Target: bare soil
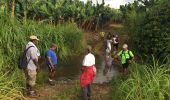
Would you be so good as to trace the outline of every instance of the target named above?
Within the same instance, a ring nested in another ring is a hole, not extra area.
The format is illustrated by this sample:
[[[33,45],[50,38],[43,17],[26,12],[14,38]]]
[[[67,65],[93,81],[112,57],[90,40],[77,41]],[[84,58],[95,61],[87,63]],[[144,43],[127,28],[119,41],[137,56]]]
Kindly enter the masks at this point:
[[[73,84],[64,84],[61,83],[57,84],[53,86],[47,84],[44,86],[38,87],[38,94],[41,96],[32,98],[27,97],[26,99],[29,100],[82,100],[81,91],[79,87],[74,87],[77,85]],[[109,84],[93,84],[91,85],[92,91],[92,95],[90,99],[91,100],[112,100],[110,96],[111,89],[111,85]],[[78,88],[78,90],[75,90],[75,88]]]

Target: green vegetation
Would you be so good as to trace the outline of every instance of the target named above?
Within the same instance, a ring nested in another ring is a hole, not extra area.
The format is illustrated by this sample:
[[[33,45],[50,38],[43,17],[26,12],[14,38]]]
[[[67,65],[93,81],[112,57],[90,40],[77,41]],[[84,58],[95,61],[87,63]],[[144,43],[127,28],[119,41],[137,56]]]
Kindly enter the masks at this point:
[[[130,46],[135,52],[136,57],[142,56],[140,57],[145,61],[139,61],[142,59],[138,59],[137,63],[131,65],[130,68],[130,74],[126,77],[122,77],[122,76],[114,78],[112,82],[113,86],[112,90],[113,99],[128,100],[163,100],[169,100],[170,98],[170,68],[169,61],[170,35],[170,20],[169,22],[170,17],[169,12],[170,14],[170,1],[168,0],[136,0],[134,3],[123,6],[122,5],[120,9],[122,13],[122,18],[124,29],[123,29],[127,34],[128,38],[126,37],[127,40]],[[155,61],[155,59],[152,63],[152,55],[154,55],[156,59],[159,59],[159,61]],[[162,61],[162,64],[157,63]]]
[[[130,75],[126,77],[118,77],[113,79],[113,90],[112,94],[114,99],[125,100],[164,100],[169,100],[170,98],[170,77],[169,73],[170,73],[169,65],[168,64],[160,65],[156,62],[153,62],[153,65],[140,65],[136,63],[130,66]]]
[[[19,21],[12,19],[8,18],[4,18],[7,16],[0,16],[1,17],[0,24],[1,22],[0,30],[1,28],[0,35],[1,35],[0,40],[0,46],[2,50],[1,50],[3,54],[1,55],[4,57],[6,66],[4,67],[9,67],[9,69],[13,69],[17,62],[17,58],[20,53],[24,48],[29,39],[29,36],[33,34],[37,35],[40,39],[38,46],[39,50],[40,49],[42,57],[43,59],[45,51],[47,50],[52,42],[57,43],[58,47],[58,52],[57,50],[60,59],[63,59],[72,54],[73,55],[75,55],[81,53],[83,49],[83,45],[86,43],[83,40],[83,32],[80,28],[79,30],[76,25],[71,23],[68,23],[61,25],[54,26],[42,23],[34,22],[30,21],[26,24],[24,24]]]
[[[81,92],[79,84],[79,79],[73,86],[68,89],[65,90],[58,95],[56,97],[57,100],[71,100],[69,99],[76,100],[80,100],[81,95],[80,97],[81,94],[79,93]]]
[[[125,29],[129,34],[131,40],[130,44],[133,44],[133,48],[136,49],[137,53],[149,62],[151,58],[151,55],[153,55],[157,58],[161,60],[167,56],[169,55],[170,49],[169,42],[170,44],[170,20],[169,22],[170,16],[170,1],[168,0],[138,0],[133,3],[121,7],[121,10],[123,14],[123,19],[122,17],[124,23]]]
[[[16,20],[7,16],[0,15],[0,24],[1,22],[0,31],[0,36],[1,34],[0,41],[0,46],[1,50],[0,57],[2,57],[0,64],[0,87],[2,87],[0,91],[0,99],[6,100],[9,99],[19,98],[23,98],[22,93],[22,88],[25,82],[23,76],[24,78],[24,76],[23,72],[19,71],[17,68],[17,60],[21,51],[23,50],[29,39],[29,36],[33,34],[38,36],[40,39],[38,46],[40,50],[42,58],[44,58],[44,54],[46,50],[50,47],[51,42],[57,43],[58,47],[57,53],[61,61],[62,60],[66,60],[67,57],[71,55],[78,55],[83,52],[83,47],[84,49],[85,42],[83,39],[83,32],[82,30],[77,28],[77,27],[74,23],[70,23],[60,24],[56,26],[39,22],[27,21],[27,23],[23,24],[20,20]],[[40,84],[43,78],[44,77],[38,76],[42,78],[38,80]]]
[[[112,82],[112,95],[113,99],[126,100],[166,100],[170,99],[170,54],[169,56],[170,48],[170,0],[138,0],[120,7],[120,10],[113,9],[108,6],[103,6],[105,5],[104,1],[100,4],[95,5],[89,0],[85,3],[78,0],[1,0],[0,3],[0,53],[0,99],[7,100],[24,98],[22,91],[24,88],[24,76],[17,68],[17,60],[20,53],[24,48],[32,34],[37,35],[40,40],[38,44],[41,54],[41,58],[44,58],[44,54],[52,42],[57,43],[58,47],[57,54],[60,60],[64,60],[70,56],[76,55],[80,55],[83,51],[84,46],[88,43],[94,45],[103,40],[99,37],[95,37],[96,34],[90,35],[86,42],[82,29],[90,31],[96,31],[105,29],[105,32],[101,32],[98,34],[104,37],[106,31],[107,32],[118,32],[119,36],[123,39],[122,43],[128,41],[130,45],[133,49],[129,48],[135,52],[135,57],[140,57],[145,60],[141,63],[138,59],[137,63],[130,65],[130,74],[126,77],[119,76],[114,78]],[[78,95],[80,92],[79,84],[77,81],[76,84],[55,96],[57,98],[67,100],[68,98],[79,99]],[[47,73],[41,71],[38,75],[38,85],[45,85],[45,78],[47,78]],[[97,46],[103,44],[98,43],[95,50],[100,50]],[[158,61],[152,60],[152,54]],[[109,24],[112,25],[106,28],[104,28]],[[160,61],[162,64],[157,63]]]
[[[0,52],[0,99],[3,100],[13,100],[19,98],[24,98],[24,97],[21,91],[22,90],[20,82],[21,81],[17,79],[20,79],[21,76],[18,76],[21,74],[13,73],[15,74],[10,74],[10,72],[9,71],[3,72],[4,70],[3,71],[4,61],[3,56],[1,56],[2,54],[2,52]]]
[[[89,0],[85,4],[83,1],[77,0],[44,0],[46,1],[38,0],[32,0],[34,1],[28,0],[8,0],[8,2],[4,0],[2,0],[1,3],[4,6],[6,6],[4,10],[3,8],[2,11],[7,13],[7,8],[9,13],[10,11],[12,15],[13,14],[16,14],[11,16],[16,16],[17,18],[26,20],[29,19],[37,20],[50,23],[52,24],[56,24],[66,22],[74,22],[78,24],[78,26],[84,29],[89,30],[96,30],[100,27],[102,27],[106,24],[113,19],[113,21],[117,22],[121,22],[121,14],[119,10],[113,9],[108,6],[103,6],[105,5],[104,0],[103,1],[100,5],[98,2],[96,6]],[[16,9],[11,9],[14,8]],[[14,1],[14,5],[13,3]]]

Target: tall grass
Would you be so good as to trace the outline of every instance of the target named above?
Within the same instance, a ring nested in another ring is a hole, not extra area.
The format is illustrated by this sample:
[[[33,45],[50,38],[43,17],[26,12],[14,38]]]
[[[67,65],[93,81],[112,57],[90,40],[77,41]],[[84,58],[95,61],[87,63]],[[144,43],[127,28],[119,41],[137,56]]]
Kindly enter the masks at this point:
[[[17,73],[9,74],[9,71],[6,71],[5,74],[2,70],[2,66],[4,65],[4,61],[3,63],[4,60],[1,54],[2,54],[0,51],[0,100],[12,100],[17,99],[21,100],[19,99],[24,99],[24,97],[21,92],[22,88],[23,87],[19,84],[20,82],[20,80],[19,80],[22,76],[20,78],[19,74],[18,76]]]
[[[37,22],[31,21],[26,22],[28,23],[22,23],[22,21],[19,21],[15,19],[13,19],[7,16],[4,16],[0,15],[0,24],[1,22],[0,29],[0,47],[2,50],[3,56],[7,65],[6,66],[10,68],[12,67],[10,66],[15,66],[17,61],[18,56],[23,49],[27,43],[30,35],[37,35],[40,39],[38,46],[38,47],[40,50],[42,57],[44,57],[44,55],[45,51],[49,48],[51,43],[53,42],[57,44],[58,46],[57,54],[61,60],[67,58],[67,56],[71,55],[75,55],[81,53],[83,50],[83,46],[85,43],[83,39],[83,31],[76,26],[76,25],[72,23],[68,23],[61,25],[56,25],[58,26],[51,25],[44,23]]]
[[[113,90],[112,94],[114,98],[114,99],[123,100],[169,100],[170,98],[170,65],[166,64],[162,65],[160,65],[154,61],[153,65],[140,65],[136,63],[130,66],[130,75],[126,77],[118,77],[114,79],[113,80]]]
[[[19,99],[23,98],[21,91],[23,88],[24,81],[23,77],[24,77],[23,73],[19,70],[17,70],[17,61],[20,53],[25,47],[25,46],[29,40],[29,36],[32,35],[36,35],[38,36],[40,40],[38,44],[38,47],[40,50],[43,59],[45,51],[49,48],[51,43],[56,43],[58,47],[57,54],[61,60],[65,60],[68,56],[73,55],[77,55],[81,53],[82,53],[83,49],[85,43],[83,39],[83,31],[76,26],[75,24],[71,23],[67,23],[62,25],[58,25],[56,26],[38,22],[33,21],[29,21],[26,23],[22,23],[22,21],[21,20],[17,20],[4,15],[0,15],[0,24],[1,22],[0,29],[0,80],[0,99],[4,100],[8,100]]]

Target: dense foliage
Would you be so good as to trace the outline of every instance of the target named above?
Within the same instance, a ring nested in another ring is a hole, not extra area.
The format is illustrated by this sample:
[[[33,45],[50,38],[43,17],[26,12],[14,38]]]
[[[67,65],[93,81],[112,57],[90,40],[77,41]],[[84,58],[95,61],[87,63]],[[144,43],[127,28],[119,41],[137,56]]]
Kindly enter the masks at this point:
[[[134,64],[130,66],[130,70],[131,72],[129,76],[127,77],[118,77],[113,79],[113,91],[112,93],[113,99],[118,100],[116,99],[123,100],[169,100],[170,98],[170,77],[169,72],[170,74],[170,68],[169,70],[170,65],[166,64],[162,65],[159,65],[157,61],[155,61],[151,64],[153,65],[144,65]]]
[[[161,60],[166,56],[168,56],[168,55],[170,51],[170,45],[169,47],[170,39],[170,1],[168,0],[138,0],[133,3],[121,7],[121,10],[123,14],[124,24],[126,29],[129,33],[131,37],[134,49],[136,49],[137,52],[145,58],[150,59],[151,55],[153,55]]]
[[[13,6],[12,4],[13,0],[8,0],[8,4],[5,0],[2,0],[1,3],[5,8],[6,10],[4,11],[12,12],[12,7],[15,6],[15,12],[14,12],[16,17],[25,19],[26,20],[27,18],[42,21],[48,22],[52,24],[67,22],[75,22],[79,25],[78,26],[84,29],[91,30],[96,30],[100,27],[102,27],[106,24],[113,19],[113,21],[118,22],[122,21],[121,20],[121,15],[120,11],[109,7],[109,5],[105,6],[104,0],[103,1],[101,4],[97,3],[96,5],[91,2],[93,1],[88,0],[87,3],[82,2],[84,1],[76,0],[15,0],[15,4]]]

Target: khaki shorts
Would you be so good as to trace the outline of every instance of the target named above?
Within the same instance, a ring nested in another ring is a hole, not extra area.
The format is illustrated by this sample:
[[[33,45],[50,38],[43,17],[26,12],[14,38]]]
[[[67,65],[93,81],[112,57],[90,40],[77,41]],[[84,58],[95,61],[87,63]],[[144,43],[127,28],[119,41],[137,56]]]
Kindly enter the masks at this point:
[[[31,86],[35,86],[36,81],[36,77],[37,73],[36,70],[31,70],[27,69],[25,73],[26,75],[26,83],[30,85]]]

